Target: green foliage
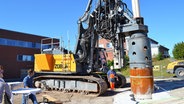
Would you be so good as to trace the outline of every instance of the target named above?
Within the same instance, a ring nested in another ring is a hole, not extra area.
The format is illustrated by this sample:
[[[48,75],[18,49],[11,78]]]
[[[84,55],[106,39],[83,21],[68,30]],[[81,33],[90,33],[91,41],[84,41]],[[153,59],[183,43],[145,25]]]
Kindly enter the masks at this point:
[[[129,64],[129,58],[126,54],[125,59],[125,66],[128,66]]]
[[[162,55],[162,53],[160,53],[156,56],[156,60],[159,61],[164,59]]]
[[[130,75],[130,70],[129,66],[127,66],[121,69],[121,73],[126,77],[129,77]]]
[[[114,61],[112,60],[108,60],[107,63],[108,68],[111,68],[109,67],[114,65]]]
[[[175,59],[184,59],[184,42],[180,42],[180,43],[175,44],[174,48],[172,52]]]

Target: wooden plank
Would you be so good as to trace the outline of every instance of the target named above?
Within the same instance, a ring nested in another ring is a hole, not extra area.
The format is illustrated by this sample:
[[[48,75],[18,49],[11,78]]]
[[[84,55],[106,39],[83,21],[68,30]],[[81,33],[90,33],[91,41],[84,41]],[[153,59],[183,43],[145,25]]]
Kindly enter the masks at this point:
[[[43,102],[45,103],[46,102],[50,104],[64,104],[62,102],[55,98],[49,95],[46,94],[41,96],[43,96]]]

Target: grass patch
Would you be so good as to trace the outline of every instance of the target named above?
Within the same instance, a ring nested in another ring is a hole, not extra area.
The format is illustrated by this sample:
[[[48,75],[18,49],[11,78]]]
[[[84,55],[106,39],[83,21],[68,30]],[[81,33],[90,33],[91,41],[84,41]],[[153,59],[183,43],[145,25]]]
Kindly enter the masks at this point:
[[[153,61],[152,65],[153,63],[153,66],[159,66],[159,70],[154,71],[156,70],[153,70],[154,77],[161,77],[166,78],[175,76],[173,75],[175,74],[171,74],[167,73],[167,65],[171,62],[169,58],[166,58],[166,59],[158,61]]]
[[[168,63],[170,63],[171,62],[169,58],[168,58],[158,61],[153,60],[153,64],[152,62],[153,66],[159,66],[159,70],[153,70],[153,73],[154,77],[158,77],[167,78],[175,76],[173,75],[175,74],[170,74],[166,72],[166,70]],[[128,67],[124,68],[121,69],[122,74],[126,77],[129,77],[130,75],[130,68]]]
[[[122,68],[121,70],[122,74],[126,77],[129,77],[130,75],[130,69],[128,65],[126,68]]]

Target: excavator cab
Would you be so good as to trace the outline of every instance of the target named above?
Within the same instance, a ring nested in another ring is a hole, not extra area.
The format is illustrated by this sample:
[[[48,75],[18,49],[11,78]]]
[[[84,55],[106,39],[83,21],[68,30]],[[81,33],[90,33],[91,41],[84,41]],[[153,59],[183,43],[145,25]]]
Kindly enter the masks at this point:
[[[94,69],[98,69],[95,71],[100,72],[101,72],[108,73],[106,72],[110,69],[107,67],[107,56],[108,56],[106,52],[106,49],[104,48],[95,48],[94,57]]]

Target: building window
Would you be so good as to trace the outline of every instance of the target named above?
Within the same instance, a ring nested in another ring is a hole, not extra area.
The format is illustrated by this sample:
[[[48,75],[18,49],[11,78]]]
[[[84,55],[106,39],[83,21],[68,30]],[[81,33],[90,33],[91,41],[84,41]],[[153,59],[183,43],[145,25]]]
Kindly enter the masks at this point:
[[[106,46],[108,48],[112,48],[112,43],[107,43]]]
[[[16,40],[10,39],[0,38],[0,45],[14,46],[19,47],[31,48],[35,48],[40,49],[41,48],[41,44],[39,43],[28,42],[26,41]]]
[[[33,55],[17,55],[17,61],[29,61],[33,62],[34,60],[34,59]]]
[[[6,39],[0,38],[0,45],[4,45],[7,44],[6,41]]]

